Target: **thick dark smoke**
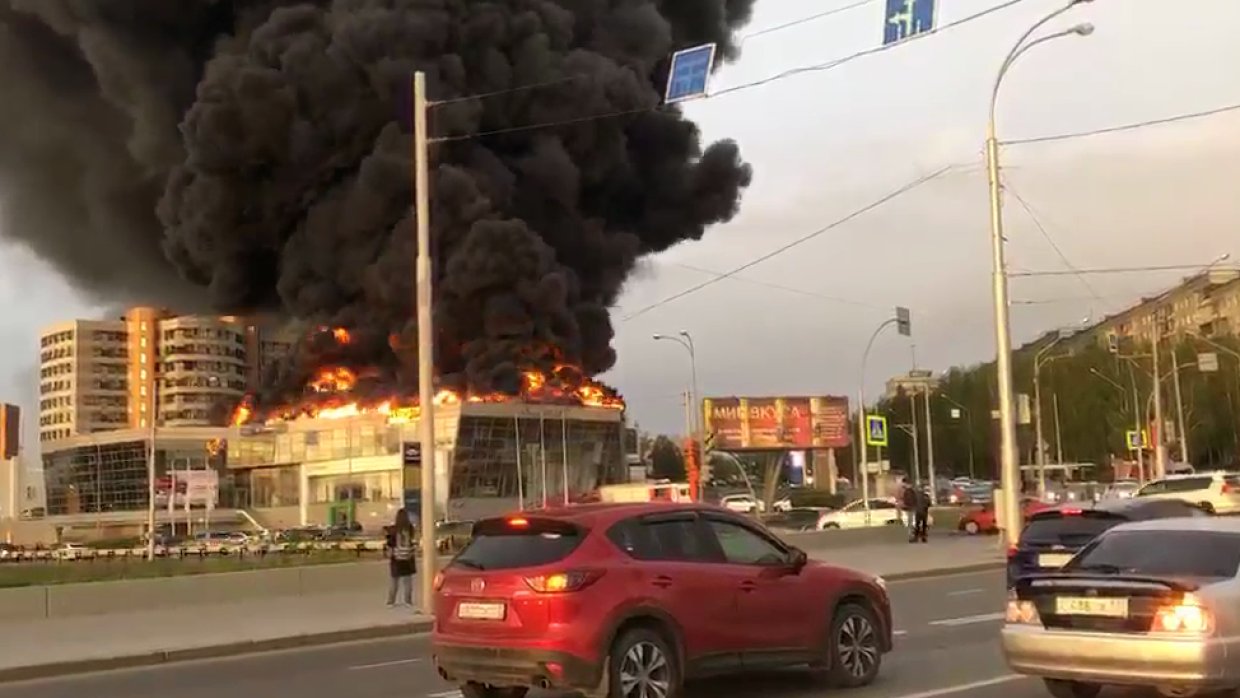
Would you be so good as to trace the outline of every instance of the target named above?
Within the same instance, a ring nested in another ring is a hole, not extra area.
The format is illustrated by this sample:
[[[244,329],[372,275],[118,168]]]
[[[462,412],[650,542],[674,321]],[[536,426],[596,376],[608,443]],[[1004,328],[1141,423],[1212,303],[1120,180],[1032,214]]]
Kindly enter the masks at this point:
[[[437,365],[448,386],[515,392],[521,369],[568,362],[593,375],[614,365],[610,309],[639,258],[700,237],[708,225],[731,219],[751,175],[731,141],[701,147],[697,128],[674,109],[639,111],[658,104],[668,56],[675,49],[713,40],[727,59],[737,54],[732,32],[750,19],[750,0],[0,0],[0,224],[5,235],[29,247],[84,289],[106,299],[142,300],[239,312],[277,309],[315,324],[348,326],[356,339],[346,347],[308,341],[263,395],[272,402],[303,386],[310,368],[329,358],[378,370],[377,382],[415,386],[409,114],[410,75],[425,70],[432,100],[444,101],[430,112],[431,135],[450,138],[553,122],[575,123],[446,141],[432,147],[432,223],[436,265]],[[581,118],[617,112],[634,113],[589,121]],[[480,100],[458,97],[503,92]]]

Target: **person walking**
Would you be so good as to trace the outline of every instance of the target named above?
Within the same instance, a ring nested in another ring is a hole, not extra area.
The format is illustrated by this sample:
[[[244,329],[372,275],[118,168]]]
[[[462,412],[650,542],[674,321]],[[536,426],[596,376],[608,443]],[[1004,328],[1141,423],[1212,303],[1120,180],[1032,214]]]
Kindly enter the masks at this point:
[[[915,500],[915,505],[913,535],[914,540],[924,543],[928,542],[928,522],[931,500],[929,492],[927,488],[923,487],[917,490]]]
[[[901,513],[904,518],[903,522],[907,527],[909,535],[909,543],[915,542],[916,538],[916,523],[917,493],[912,484],[908,482],[907,477],[902,480],[902,489],[900,503],[900,507]]]
[[[396,514],[392,530],[388,537],[390,580],[387,603],[390,608],[398,605],[413,606],[412,598],[413,577],[416,572],[416,564],[414,560],[414,528],[406,510],[402,507]]]

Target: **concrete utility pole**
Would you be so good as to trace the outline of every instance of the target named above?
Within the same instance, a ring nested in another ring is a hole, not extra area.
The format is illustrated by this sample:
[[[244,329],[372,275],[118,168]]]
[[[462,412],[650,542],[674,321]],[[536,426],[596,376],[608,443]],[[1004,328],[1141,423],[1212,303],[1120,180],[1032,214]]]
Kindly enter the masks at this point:
[[[1152,388],[1153,410],[1152,440],[1154,451],[1154,475],[1157,480],[1166,476],[1166,456],[1163,437],[1164,425],[1162,406],[1160,372],[1159,349],[1161,342],[1161,332],[1160,319],[1155,315],[1152,348],[1152,360],[1153,384]]]
[[[1002,63],[992,89],[986,131],[986,151],[990,207],[990,235],[992,251],[993,281],[992,295],[996,338],[996,361],[999,401],[1001,482],[1004,520],[1000,523],[1007,545],[1014,544],[1021,528],[1020,491],[1020,478],[1015,423],[1015,406],[1012,371],[1008,289],[1008,275],[1005,258],[998,140],[996,134],[996,110],[998,94],[1004,77],[1017,58],[1032,47],[1054,39],[1075,34],[1084,36],[1093,32],[1093,25],[1084,24],[1027,42],[1030,36],[1044,25],[1085,0],[1073,0],[1069,4],[1053,12],[1035,24],[1020,37]]]
[[[928,381],[924,395],[925,411],[927,463],[930,499],[932,505],[937,506],[937,497],[938,493],[935,466],[933,431],[933,427],[931,407],[931,387]]]
[[[434,335],[432,305],[432,270],[429,217],[429,147],[427,123],[428,105],[424,72],[418,71],[413,76],[413,107],[414,137],[413,142],[415,219],[416,223],[416,284],[415,299],[417,312],[419,377],[420,493],[421,508],[420,525],[420,599],[423,612],[433,613],[434,601],[433,581],[437,573],[436,506],[437,499],[435,489],[436,462],[434,416]],[[409,488],[403,483],[402,494]]]
[[[146,556],[148,561],[155,561],[156,512],[156,448],[157,398],[159,379],[157,367],[152,365],[154,379],[152,383],[149,422],[149,445],[147,462],[148,496]],[[175,483],[169,470],[171,488],[169,492],[170,502],[176,491]],[[102,457],[97,453],[96,458]]]
[[[918,423],[916,399],[916,392],[910,391],[909,396],[911,425],[908,432],[912,438],[912,474],[915,483],[920,484],[921,480],[920,473],[920,463],[919,444]]]

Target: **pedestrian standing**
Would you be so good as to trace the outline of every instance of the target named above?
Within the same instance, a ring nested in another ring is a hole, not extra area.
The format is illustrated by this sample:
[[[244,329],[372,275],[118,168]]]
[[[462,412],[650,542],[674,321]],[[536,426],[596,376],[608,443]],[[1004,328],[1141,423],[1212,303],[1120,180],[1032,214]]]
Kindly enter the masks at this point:
[[[900,507],[902,514],[905,518],[903,523],[907,526],[910,543],[915,542],[916,538],[915,516],[916,512],[917,496],[917,492],[905,477],[902,481],[903,488],[901,494]]]
[[[414,557],[414,529],[406,510],[402,507],[397,513],[388,542],[390,561],[390,581],[387,604],[390,608],[397,605],[412,606],[412,597],[413,577],[416,572]]]
[[[929,492],[927,488],[923,487],[916,492],[914,535],[914,539],[922,543],[928,542],[928,525],[929,511],[931,504],[931,500]]]

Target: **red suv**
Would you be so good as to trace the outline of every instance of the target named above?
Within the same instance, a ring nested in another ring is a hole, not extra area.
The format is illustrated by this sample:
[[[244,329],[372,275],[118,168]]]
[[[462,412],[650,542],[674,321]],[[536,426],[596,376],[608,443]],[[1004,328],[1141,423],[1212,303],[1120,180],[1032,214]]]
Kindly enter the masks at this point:
[[[892,649],[891,607],[882,578],[811,561],[747,518],[718,508],[695,504],[639,503],[585,505],[484,520],[475,524],[472,540],[435,580],[436,593],[433,650],[439,676],[460,686],[465,698],[521,698],[532,688],[583,692],[595,698],[679,698],[684,680],[702,676],[798,665],[809,665],[829,685],[847,687],[867,685],[878,675],[882,655]]]

